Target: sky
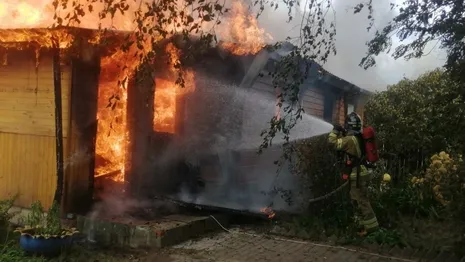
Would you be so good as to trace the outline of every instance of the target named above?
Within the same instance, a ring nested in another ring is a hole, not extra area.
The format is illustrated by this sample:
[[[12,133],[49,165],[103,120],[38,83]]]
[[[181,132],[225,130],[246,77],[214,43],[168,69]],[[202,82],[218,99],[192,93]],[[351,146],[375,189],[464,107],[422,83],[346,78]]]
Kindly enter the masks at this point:
[[[380,91],[385,90],[388,85],[394,84],[405,77],[413,79],[426,72],[442,66],[445,62],[445,51],[436,48],[427,56],[417,59],[406,61],[402,58],[396,60],[388,54],[382,54],[376,58],[377,63],[376,67],[365,70],[357,65],[368,49],[365,44],[374,34],[375,29],[368,33],[366,29],[368,25],[367,12],[355,15],[348,9],[363,1],[359,0],[333,0],[333,6],[335,11],[336,23],[336,41],[337,55],[331,57],[327,63],[323,66],[326,70],[339,77],[358,86],[371,91]],[[287,16],[287,9],[281,8],[275,11],[266,10],[259,19],[260,25],[273,36],[274,40],[283,40],[290,34],[294,34],[299,31],[295,23],[285,24]],[[376,28],[381,29],[396,15],[396,12],[390,10],[390,1],[384,0],[374,1],[374,10],[375,24]],[[394,39],[394,46],[400,42],[396,39]],[[402,0],[394,0],[394,2],[402,2]],[[333,19],[333,14],[329,18]],[[430,47],[434,47],[434,42]]]
[[[395,84],[404,77],[412,79],[416,78],[421,74],[441,66],[445,63],[445,51],[436,49],[427,56],[409,61],[402,59],[395,60],[388,54],[383,54],[377,57],[377,66],[366,70],[358,66],[367,49],[365,43],[373,37],[375,29],[367,33],[368,18],[366,10],[360,14],[354,15],[351,7],[365,0],[332,0],[334,10],[337,33],[336,38],[337,55],[331,57],[323,67],[333,74],[369,91],[385,90],[388,85]],[[40,22],[48,25],[52,22],[39,20],[43,13],[34,10],[34,6],[42,6],[42,11],[46,11],[45,6],[52,0],[29,0],[21,1],[18,5],[17,0],[0,0],[0,27],[36,26]],[[286,24],[288,17],[287,10],[282,3],[281,7],[274,11],[269,8],[259,17],[259,25],[277,41],[283,40],[290,35],[295,35],[299,33],[299,21],[294,21]],[[393,1],[399,4],[405,0],[374,0],[374,10],[375,24],[376,28],[381,29],[396,15],[396,11],[390,11],[390,2]],[[28,14],[16,16],[16,20],[7,14],[8,9],[5,5]],[[119,29],[125,29],[132,28],[132,19],[120,19],[124,22]],[[300,10],[304,11],[303,7],[306,0],[301,0]],[[87,19],[83,22],[94,23],[93,19]],[[330,14],[326,19],[334,19],[334,15]],[[48,13],[42,17],[53,17]],[[256,0],[247,0],[251,3]],[[90,26],[84,23],[83,26]],[[275,0],[280,2],[283,0]]]

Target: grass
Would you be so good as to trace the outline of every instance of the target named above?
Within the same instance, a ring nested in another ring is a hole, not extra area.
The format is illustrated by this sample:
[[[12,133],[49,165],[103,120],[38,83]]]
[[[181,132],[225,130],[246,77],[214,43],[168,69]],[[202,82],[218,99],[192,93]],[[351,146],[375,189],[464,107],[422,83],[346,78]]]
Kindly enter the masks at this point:
[[[129,261],[141,261],[137,259],[144,258],[148,253],[141,251],[129,251],[97,249],[92,249],[81,246],[76,246],[71,250],[64,253],[60,256],[56,258],[47,259],[42,257],[36,257],[27,255],[22,251],[17,242],[11,242],[2,246],[1,245],[0,262],[72,262],[92,262],[96,261],[101,262],[108,262],[112,261],[116,262]]]
[[[130,261],[149,262],[155,261],[159,262],[178,261],[171,259],[171,256],[181,257],[183,261],[196,261],[199,259],[204,259],[204,255],[195,251],[185,250],[172,250],[168,249],[148,251],[149,250],[133,249],[115,249],[117,248],[108,249],[92,246],[88,246],[75,244],[72,249],[63,253],[60,257],[48,259],[41,257],[37,257],[26,255],[19,246],[17,240],[11,240],[6,243],[0,245],[0,262],[124,262]]]
[[[13,240],[11,236],[6,242],[0,245],[0,262],[63,262],[98,261],[100,262],[113,261],[117,262],[122,261],[130,261],[143,256],[147,255],[147,253],[142,251],[138,251],[107,249],[98,249],[94,247],[83,246],[78,244],[74,245],[72,249],[65,252],[60,256],[56,258],[47,259],[42,257],[38,257],[26,255],[20,247],[17,238]]]

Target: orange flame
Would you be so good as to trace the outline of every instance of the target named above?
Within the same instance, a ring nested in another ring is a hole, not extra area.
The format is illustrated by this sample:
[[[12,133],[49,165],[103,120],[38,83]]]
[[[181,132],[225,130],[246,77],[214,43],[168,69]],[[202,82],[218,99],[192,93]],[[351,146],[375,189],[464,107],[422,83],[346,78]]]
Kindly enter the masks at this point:
[[[262,208],[261,207],[260,212],[265,214],[268,215],[269,220],[270,219],[274,218],[276,214],[272,209],[271,207],[264,207],[266,208]]]
[[[265,32],[265,30],[259,27],[258,22],[253,14],[249,13],[245,4],[239,1],[235,1],[232,5],[231,12],[231,16],[227,25],[226,30],[220,30],[220,35],[224,42],[220,45],[225,49],[236,55],[256,54],[264,47],[267,41],[271,41],[272,39],[271,35]]]
[[[127,124],[127,93],[128,83],[131,79],[140,63],[140,61],[136,56],[140,50],[134,45],[127,51],[119,50],[110,56],[101,58],[101,71],[99,80],[98,111],[97,115],[98,123],[96,141],[96,151],[97,159],[95,172],[97,176],[112,174],[112,179],[119,182],[124,182],[125,178],[125,169],[128,145],[129,146]],[[141,51],[144,55],[151,50],[147,48]]]
[[[97,115],[98,123],[96,141],[96,155],[100,158],[97,158],[95,172],[97,176],[108,174],[113,172],[116,176],[112,177],[117,181],[124,181],[126,151],[128,144],[127,137],[127,120],[126,116],[127,110],[127,80],[118,84],[118,74],[113,65],[122,59],[126,54],[121,51],[109,57],[103,58],[101,62],[101,71],[99,81],[98,108]]]
[[[0,28],[29,28],[34,27],[45,26],[48,22],[47,26],[52,25],[53,11],[51,4],[49,0],[36,0],[32,1],[10,0],[2,0],[0,3]],[[47,17],[50,20],[46,21]]]
[[[53,6],[53,0],[0,0],[0,28],[48,28],[54,24],[54,20],[55,10]],[[109,28],[117,30],[131,31],[135,28],[134,23],[134,15],[139,5],[130,5],[128,10],[124,15],[118,12],[114,14],[113,19],[109,16],[102,19],[98,13],[105,9],[104,3],[93,1],[80,1],[88,5],[91,2],[93,12],[85,5],[85,19],[80,19],[79,23],[69,24],[69,26],[73,26],[92,29],[105,28]],[[70,6],[64,11],[59,5],[57,13],[64,17],[73,8]]]
[[[175,81],[157,78],[155,81],[154,114],[154,131],[160,132],[175,133],[176,102],[179,97],[195,90],[195,85],[194,72],[189,69],[182,73],[185,84],[183,88],[180,88]],[[169,43],[165,50],[170,56],[171,63],[168,69],[173,75],[176,75],[175,63],[179,60],[180,51],[171,43]]]

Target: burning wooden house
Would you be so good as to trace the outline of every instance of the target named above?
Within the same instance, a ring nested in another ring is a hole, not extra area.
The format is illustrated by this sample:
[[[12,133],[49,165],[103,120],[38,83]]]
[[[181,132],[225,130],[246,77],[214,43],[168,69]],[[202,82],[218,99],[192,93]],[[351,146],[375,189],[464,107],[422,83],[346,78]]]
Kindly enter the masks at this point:
[[[184,89],[179,89],[175,83],[176,77],[173,65],[160,64],[155,77],[144,73],[142,65],[135,61],[124,70],[117,66],[128,55],[118,49],[124,34],[103,35],[98,31],[76,28],[57,29],[0,29],[0,53],[2,60],[0,68],[3,98],[0,127],[0,137],[3,142],[2,187],[0,197],[18,193],[20,197],[17,204],[26,207],[38,199],[47,207],[51,205],[57,185],[62,183],[64,209],[71,212],[86,212],[93,199],[96,187],[103,185],[99,181],[110,180],[120,184],[130,184],[133,193],[144,184],[157,185],[148,174],[147,167],[151,155],[161,158],[164,144],[174,136],[182,136],[184,113],[182,98],[195,89],[194,71],[186,70],[184,78],[186,82]],[[236,77],[232,71],[214,72],[215,64],[223,63],[217,59],[206,59],[207,63],[197,67],[197,71],[208,70],[229,79]],[[104,50],[93,44],[103,37],[108,38]],[[177,55],[177,48],[167,44],[165,52]],[[62,178],[58,179],[56,174],[61,172],[60,158],[63,160]],[[62,81],[54,81],[54,75],[58,73]],[[114,46],[107,44],[116,38]],[[234,65],[230,68],[243,69]],[[61,58],[53,60],[58,54]]]
[[[258,73],[268,70],[273,59],[267,56],[263,64],[263,52],[258,54],[231,51],[232,44],[206,50],[183,73],[185,87],[180,89],[176,83],[177,73],[173,62],[179,54],[178,48],[168,43],[164,49],[171,59],[160,57],[159,61],[148,67],[134,60],[121,64],[129,55],[118,48],[126,34],[117,32],[104,36],[99,31],[77,28],[0,30],[1,81],[0,139],[3,155],[0,197],[19,193],[18,205],[26,207],[38,199],[47,207],[51,205],[58,184],[63,183],[63,206],[66,212],[85,213],[101,190],[105,194],[118,194],[127,193],[145,197],[161,194],[172,194],[183,180],[189,180],[191,171],[185,164],[185,159],[191,157],[192,150],[204,155],[215,154],[229,148],[244,136],[242,117],[249,109],[240,102],[245,93],[237,93],[234,88],[216,88],[238,86],[259,91],[275,100],[275,94],[269,78],[258,78]],[[303,107],[311,114],[329,121],[342,116],[351,108],[349,103],[352,85],[331,75],[321,76],[315,73],[301,95]],[[208,157],[199,162],[201,177],[215,180],[224,171]],[[244,163],[250,160],[250,151],[237,151],[230,162],[239,168],[228,172],[247,173]],[[57,178],[60,171],[60,157],[63,161],[63,181]],[[107,39],[105,47],[94,45],[103,37]],[[262,63],[263,67],[251,68],[255,61]],[[54,81],[54,76],[59,71],[62,81]],[[60,60],[56,59],[59,50]]]

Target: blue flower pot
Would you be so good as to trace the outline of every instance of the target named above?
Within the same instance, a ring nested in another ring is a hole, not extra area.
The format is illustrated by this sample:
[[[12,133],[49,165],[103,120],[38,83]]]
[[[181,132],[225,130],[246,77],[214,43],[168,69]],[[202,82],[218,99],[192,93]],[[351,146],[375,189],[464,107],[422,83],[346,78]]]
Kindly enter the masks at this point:
[[[28,234],[24,234],[20,236],[20,246],[26,253],[36,255],[51,257],[59,256],[62,252],[64,250],[68,248],[72,245],[73,240],[73,236],[66,236],[62,238],[60,237],[52,237],[47,239],[43,237],[33,237]]]

